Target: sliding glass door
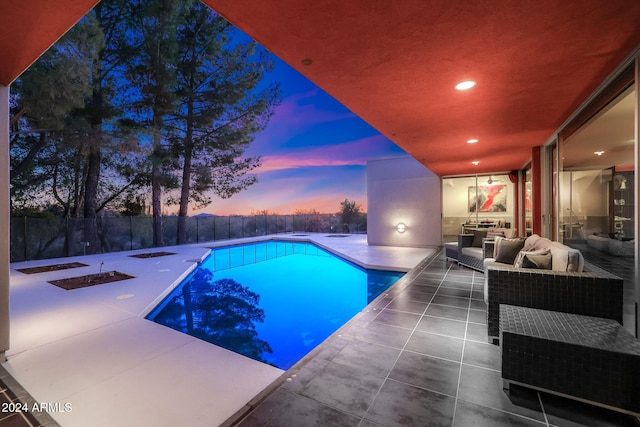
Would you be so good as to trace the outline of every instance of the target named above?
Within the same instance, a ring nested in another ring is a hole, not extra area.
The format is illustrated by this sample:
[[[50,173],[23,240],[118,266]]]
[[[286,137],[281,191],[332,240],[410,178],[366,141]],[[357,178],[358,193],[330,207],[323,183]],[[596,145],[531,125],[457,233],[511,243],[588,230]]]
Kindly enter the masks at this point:
[[[632,184],[634,180],[634,132],[635,92],[633,87],[629,87],[601,110],[588,122],[562,141],[560,147],[560,167],[558,173],[558,239],[568,244],[584,244],[604,249],[606,242],[607,250],[613,255],[623,255],[623,242],[631,240],[635,227],[633,211],[634,205]],[[605,241],[605,239],[612,239],[618,242]],[[632,249],[629,256],[633,256]]]

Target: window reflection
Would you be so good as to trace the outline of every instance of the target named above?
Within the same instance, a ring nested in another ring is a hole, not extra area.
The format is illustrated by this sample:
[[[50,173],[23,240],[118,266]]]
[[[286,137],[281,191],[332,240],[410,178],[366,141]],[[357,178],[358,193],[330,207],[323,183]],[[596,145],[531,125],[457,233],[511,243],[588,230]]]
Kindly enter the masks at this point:
[[[559,178],[559,238],[565,243],[573,245],[585,244],[606,254],[620,256],[625,254],[622,242],[629,240],[633,234],[634,226],[633,188],[634,176],[634,127],[635,93],[631,86],[603,109],[593,118],[561,143],[561,166]]]

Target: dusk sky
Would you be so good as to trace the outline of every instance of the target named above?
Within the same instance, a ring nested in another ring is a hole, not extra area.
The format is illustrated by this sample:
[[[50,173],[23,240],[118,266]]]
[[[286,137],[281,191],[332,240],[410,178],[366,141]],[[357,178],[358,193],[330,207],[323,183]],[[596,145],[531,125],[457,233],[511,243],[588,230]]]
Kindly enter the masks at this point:
[[[291,214],[297,209],[315,209],[324,213],[339,212],[339,203],[346,198],[357,201],[366,210],[366,160],[403,156],[405,152],[311,82],[278,58],[274,58],[274,69],[267,78],[281,83],[282,102],[277,108],[267,128],[258,135],[246,153],[251,156],[262,155],[263,165],[254,172],[259,179],[256,184],[226,200],[214,197],[212,205],[190,214],[209,213],[221,215],[232,214],[249,214],[253,210],[266,210],[281,214]]]

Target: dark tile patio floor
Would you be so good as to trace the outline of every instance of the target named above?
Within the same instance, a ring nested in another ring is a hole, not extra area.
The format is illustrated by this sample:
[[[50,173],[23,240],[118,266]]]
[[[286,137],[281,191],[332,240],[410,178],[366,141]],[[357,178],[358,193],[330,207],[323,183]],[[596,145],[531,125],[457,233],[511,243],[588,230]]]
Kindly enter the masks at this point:
[[[286,373],[286,380],[258,400],[240,421],[227,421],[242,426],[358,426],[363,427],[390,426],[640,426],[640,421],[634,417],[519,387],[513,387],[510,392],[503,391],[500,369],[500,348],[487,342],[485,305],[483,299],[483,275],[446,260],[441,251],[437,256],[422,263],[403,278],[370,308],[361,313],[299,363]]]

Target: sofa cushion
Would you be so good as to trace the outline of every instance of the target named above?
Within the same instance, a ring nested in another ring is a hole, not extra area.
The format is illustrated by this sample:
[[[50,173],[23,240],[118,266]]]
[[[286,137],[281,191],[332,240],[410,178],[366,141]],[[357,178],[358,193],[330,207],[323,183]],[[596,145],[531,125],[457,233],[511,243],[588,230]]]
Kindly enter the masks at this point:
[[[474,237],[473,241],[472,246],[477,248],[481,248],[483,239],[487,237],[487,231],[485,230],[475,230],[474,233]]]
[[[540,236],[536,234],[532,234],[532,235],[526,238],[523,248],[524,251],[529,251],[534,250],[535,243],[536,244],[541,238]]]
[[[460,253],[466,256],[475,257],[473,258],[483,259],[483,250],[482,248],[472,247],[463,247]]]
[[[497,237],[495,241],[494,252],[494,258],[496,262],[504,263],[509,264],[513,264],[517,255],[522,249],[526,240],[522,238],[516,238],[510,239]]]
[[[541,251],[536,251],[525,253],[522,259],[521,264],[522,268],[531,268],[547,270],[551,270],[552,256],[550,250],[539,250]]]
[[[552,258],[552,270],[556,271],[577,272],[582,272],[584,267],[584,259],[579,250],[569,247],[558,242],[552,242],[549,248],[551,250]]]

